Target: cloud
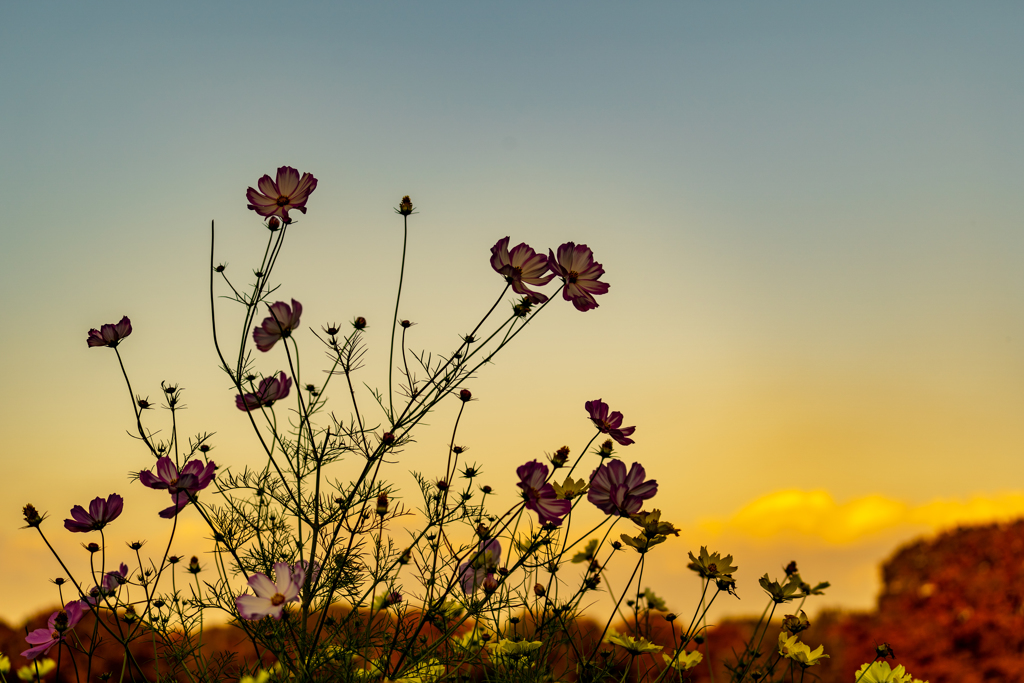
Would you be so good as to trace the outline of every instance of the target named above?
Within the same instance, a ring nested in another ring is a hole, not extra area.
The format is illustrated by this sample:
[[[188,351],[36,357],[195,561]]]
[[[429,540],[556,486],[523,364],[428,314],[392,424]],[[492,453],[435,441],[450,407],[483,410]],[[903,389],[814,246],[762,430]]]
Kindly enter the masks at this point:
[[[780,537],[821,541],[835,545],[845,545],[897,528],[934,531],[962,524],[977,524],[1008,520],[1024,516],[1024,493],[1011,492],[977,496],[964,500],[937,499],[923,504],[915,505],[878,495],[866,496],[839,503],[825,490],[806,491],[790,489],[770,493],[751,502],[727,518],[702,519],[698,524],[700,531],[714,535],[735,534],[765,540],[776,540]]]

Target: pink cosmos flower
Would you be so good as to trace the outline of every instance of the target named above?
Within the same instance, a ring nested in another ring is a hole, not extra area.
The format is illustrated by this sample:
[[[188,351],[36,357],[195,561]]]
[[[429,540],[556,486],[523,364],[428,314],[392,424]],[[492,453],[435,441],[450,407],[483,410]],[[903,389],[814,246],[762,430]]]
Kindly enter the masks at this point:
[[[158,490],[167,489],[172,497],[173,504],[159,513],[161,517],[168,519],[175,517],[190,501],[189,494],[196,495],[213,481],[216,464],[211,460],[204,465],[200,460],[195,459],[188,462],[179,470],[170,457],[164,456],[158,459],[155,474],[147,470],[139,473],[139,481],[145,486]]]
[[[80,505],[74,506],[70,512],[73,519],[65,519],[64,524],[66,529],[72,532],[85,532],[102,529],[110,522],[116,519],[121,513],[123,509],[123,498],[117,494],[111,494],[106,500],[99,496],[91,501],[88,512]]]
[[[600,399],[592,401],[586,401],[585,406],[591,420],[601,433],[608,434],[623,447],[635,443],[629,436],[635,432],[635,426],[621,428],[623,417],[622,413],[617,411],[609,413],[609,406]]]
[[[501,553],[501,546],[497,539],[481,541],[478,550],[473,553],[471,559],[460,566],[460,584],[463,590],[467,595],[471,595],[478,589],[483,586],[486,578],[492,578],[499,565]]]
[[[128,568],[126,564],[121,563],[118,571],[111,571],[106,573],[101,581],[100,585],[95,587],[91,590],[89,595],[85,600],[86,604],[95,605],[104,599],[115,595],[119,587],[127,582]]]
[[[277,302],[269,306],[271,316],[264,319],[261,325],[253,329],[253,337],[258,349],[263,352],[269,351],[276,343],[280,339],[288,337],[292,331],[298,327],[302,310],[302,305],[292,298],[290,306],[283,302]]]
[[[89,347],[97,347],[108,346],[112,348],[117,346],[120,341],[130,335],[132,332],[131,322],[127,316],[123,316],[121,320],[115,324],[103,324],[99,330],[95,329],[91,329],[88,334],[87,341]]]
[[[571,501],[558,498],[552,484],[546,482],[548,471],[548,467],[534,460],[517,468],[517,474],[521,480],[517,484],[522,490],[522,497],[526,500],[525,507],[535,511],[541,524],[551,523],[556,526],[560,525],[564,516],[571,511]]]
[[[254,573],[248,580],[248,584],[253,590],[255,595],[244,594],[236,598],[236,606],[241,617],[248,620],[257,620],[269,615],[276,619],[280,619],[285,603],[298,600],[302,586],[305,580],[305,569],[299,564],[290,567],[285,561],[274,564],[274,572],[277,580],[276,584],[262,573]]]
[[[628,516],[639,512],[645,500],[653,497],[657,492],[658,486],[656,480],[645,481],[646,472],[640,464],[634,462],[627,473],[624,463],[616,459],[608,463],[600,465],[591,475],[588,500],[608,515],[616,514],[622,516]]]
[[[248,208],[255,211],[262,217],[278,216],[287,223],[289,219],[288,211],[293,209],[306,213],[306,202],[310,194],[316,189],[317,181],[310,173],[304,173],[300,179],[297,169],[286,166],[277,169],[276,182],[265,174],[258,182],[259,191],[251,187],[247,190]]]
[[[236,395],[236,405],[238,409],[247,412],[272,405],[275,401],[280,400],[288,396],[292,381],[283,371],[276,377],[272,376],[262,379],[255,393],[247,393],[243,395]]]
[[[81,619],[88,610],[88,605],[81,601],[76,601],[65,605],[64,609],[56,611],[48,618],[48,627],[34,630],[26,636],[26,642],[33,646],[20,654],[30,660],[46,653],[55,645],[64,640],[70,631]]]
[[[593,296],[607,293],[610,285],[597,280],[604,272],[602,265],[594,261],[592,252],[587,245],[577,245],[572,242],[567,242],[558,248],[557,256],[549,249],[548,266],[552,272],[562,278],[565,283],[562,293],[565,300],[571,301],[577,310],[584,311],[599,307]]]
[[[549,298],[545,295],[530,289],[525,285],[542,286],[548,284],[554,277],[554,273],[548,273],[547,259],[524,243],[520,243],[509,251],[508,246],[510,239],[508,236],[498,241],[491,249],[490,264],[495,271],[503,276],[515,292],[526,297],[534,304],[544,303]]]

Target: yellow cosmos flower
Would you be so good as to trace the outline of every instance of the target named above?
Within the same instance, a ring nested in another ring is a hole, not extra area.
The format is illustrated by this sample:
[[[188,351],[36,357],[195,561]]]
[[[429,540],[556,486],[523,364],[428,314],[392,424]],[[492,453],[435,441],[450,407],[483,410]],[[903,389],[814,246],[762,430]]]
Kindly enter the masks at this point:
[[[31,664],[22,667],[17,670],[17,676],[20,680],[27,681],[31,681],[42,678],[52,672],[56,669],[56,664],[54,660],[47,657],[37,660]]]
[[[781,655],[799,663],[805,667],[813,666],[819,663],[821,659],[829,658],[829,655],[823,654],[823,646],[819,645],[813,652],[807,645],[798,640],[798,637],[794,635],[790,636],[785,632],[781,632],[779,636],[779,651]]]
[[[723,558],[719,553],[708,553],[707,548],[702,546],[700,552],[699,557],[695,557],[691,551],[689,555],[691,562],[687,567],[699,574],[704,578],[713,580],[725,576],[733,574],[738,568],[732,565],[733,555],[728,555]]]
[[[245,675],[240,678],[239,683],[266,683],[270,678],[270,672],[266,670],[260,669],[255,676],[251,675]]]
[[[557,498],[562,499],[570,500],[586,492],[589,488],[589,484],[583,479],[573,480],[569,474],[562,484],[551,482]]]
[[[620,645],[631,654],[636,655],[660,652],[664,647],[652,643],[643,638],[635,638],[631,636],[619,635],[607,638],[608,642]]]
[[[918,683],[920,679],[914,679],[911,674],[907,673],[903,665],[898,665],[893,669],[887,661],[875,661],[870,663],[866,663],[861,666],[856,675],[856,679],[861,683]]]
[[[703,657],[702,653],[696,650],[688,652],[684,650],[677,650],[670,656],[664,653],[663,657],[667,665],[680,672],[684,672],[693,668],[702,661]]]

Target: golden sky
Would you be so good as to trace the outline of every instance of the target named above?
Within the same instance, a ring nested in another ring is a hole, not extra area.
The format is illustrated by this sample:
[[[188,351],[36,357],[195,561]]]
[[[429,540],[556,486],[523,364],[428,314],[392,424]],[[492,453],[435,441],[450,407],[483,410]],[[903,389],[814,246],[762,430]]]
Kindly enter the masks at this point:
[[[513,8],[457,3],[338,7],[298,2],[285,25],[264,23],[272,5],[89,6],[55,14],[30,3],[10,8],[0,46],[0,82],[4,83],[0,200],[6,210],[0,266],[10,325],[0,341],[0,427],[6,471],[0,487],[0,583],[19,588],[0,599],[0,615],[16,620],[53,603],[57,567],[33,533],[18,529],[25,502],[47,511],[54,544],[83,568],[82,540],[60,529],[70,507],[118,491],[130,512],[110,530],[112,545],[146,537],[155,549],[169,530],[155,513],[166,503],[127,477],[151,463],[132,440],[128,397],[112,352],[85,347],[87,330],[129,314],[136,331],[121,347],[137,393],[154,398],[163,379],[186,387],[185,433],[216,432],[214,460],[235,469],[255,462],[257,451],[214,361],[208,319],[209,220],[218,221],[218,259],[240,280],[255,266],[266,235],[244,202],[245,188],[283,164],[314,173],[320,182],[279,263],[280,297],[304,303],[304,328],[368,317],[368,385],[386,383],[386,347],[402,235],[393,208],[405,193],[416,202],[402,315],[417,322],[409,345],[445,353],[497,297],[503,284],[488,266],[489,248],[505,235],[544,251],[570,240],[590,245],[612,288],[594,312],[553,305],[470,386],[477,398],[458,433],[498,493],[511,500],[515,467],[567,443],[577,453],[592,435],[583,404],[601,397],[638,429],[622,459],[641,462],[662,487],[654,502],[684,533],[667,544],[656,573],[673,602],[687,603],[686,552],[707,544],[737,556],[742,600],[724,610],[758,612],[757,577],[797,558],[809,577],[836,586],[824,604],[866,608],[877,590],[877,564],[902,542],[955,525],[1021,515],[1024,492],[1024,251],[1023,25],[1020,6],[913,3],[873,7],[806,4],[709,6],[524,3]],[[392,475],[412,495],[406,470],[440,466],[454,414],[442,408]],[[175,552],[201,553],[202,533],[186,514]],[[323,369],[311,335],[303,334],[307,373]]]

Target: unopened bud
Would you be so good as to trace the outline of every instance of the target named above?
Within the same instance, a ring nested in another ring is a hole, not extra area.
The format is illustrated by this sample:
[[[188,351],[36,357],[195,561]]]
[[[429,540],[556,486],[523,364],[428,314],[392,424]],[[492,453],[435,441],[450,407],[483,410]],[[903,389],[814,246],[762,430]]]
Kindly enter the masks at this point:
[[[394,434],[390,432],[385,432],[382,437],[382,443],[385,447],[389,447],[395,444],[396,438]]]
[[[365,317],[359,316],[352,322],[353,327],[357,330],[362,330],[366,329],[367,325],[367,321]]]
[[[408,216],[413,213],[414,207],[409,196],[404,196],[399,204],[398,213],[404,216]]]
[[[25,521],[28,527],[37,528],[42,524],[43,518],[32,504],[26,504],[23,509],[23,513]]]
[[[459,393],[459,399],[464,402],[469,402],[472,398],[472,393],[466,389],[462,389]]]
[[[376,512],[378,516],[383,517],[387,514],[389,501],[387,496],[385,493],[381,493],[378,497],[377,501]]]
[[[546,589],[541,583],[536,583],[533,589],[534,593],[537,597],[545,597],[546,593]]]
[[[198,558],[199,557],[193,556],[190,561],[188,567],[188,571],[193,574],[198,574],[201,570]]]
[[[275,231],[279,229],[281,225],[281,221],[276,217],[271,217],[267,224],[267,228],[271,231]]]

